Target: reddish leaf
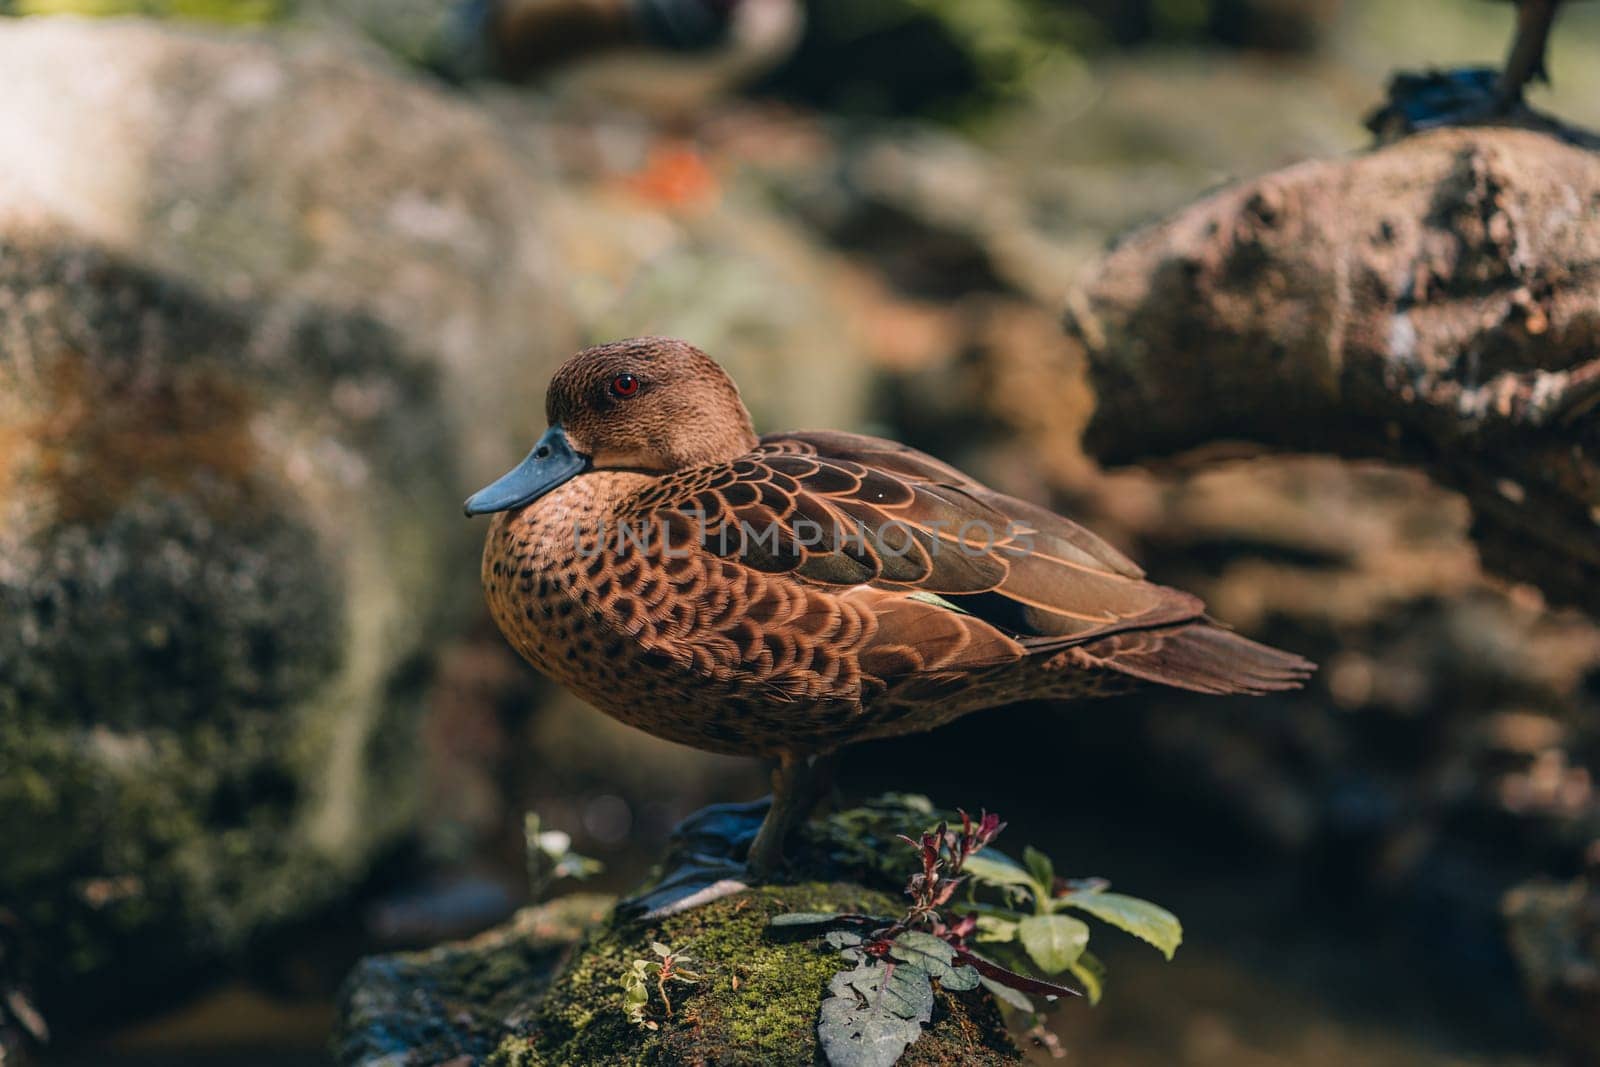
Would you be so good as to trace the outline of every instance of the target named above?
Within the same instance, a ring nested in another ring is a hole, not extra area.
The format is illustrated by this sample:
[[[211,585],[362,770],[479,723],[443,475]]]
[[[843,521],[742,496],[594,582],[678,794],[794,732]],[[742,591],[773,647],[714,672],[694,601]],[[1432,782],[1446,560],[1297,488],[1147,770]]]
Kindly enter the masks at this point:
[[[968,914],[963,916],[953,924],[945,928],[945,934],[955,942],[963,942],[972,936],[976,929],[977,924],[976,915]]]
[[[941,906],[947,903],[953,896],[961,884],[962,878],[942,880],[932,896],[932,905]]]
[[[1082,997],[1082,993],[1070,987],[1020,974],[1001,966],[958,946],[953,946],[959,959],[976,969],[980,975],[1024,993],[1055,998],[1065,996]]]

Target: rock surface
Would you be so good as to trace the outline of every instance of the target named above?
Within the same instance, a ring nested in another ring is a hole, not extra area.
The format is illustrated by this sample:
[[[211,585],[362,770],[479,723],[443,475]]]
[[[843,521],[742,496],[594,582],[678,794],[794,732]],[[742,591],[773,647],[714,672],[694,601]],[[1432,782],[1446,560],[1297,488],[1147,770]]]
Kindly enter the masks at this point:
[[[1600,361],[1594,358],[1594,285],[1587,267],[1600,253],[1600,163],[1593,153],[1548,135],[1519,130],[1441,130],[1349,160],[1307,163],[1225,190],[1126,240],[1097,266],[1068,317],[1068,329],[1088,353],[1098,402],[1085,439],[1092,452],[1112,462],[1169,454],[1222,439],[1415,463],[1472,502],[1475,537],[1490,568],[1540,587],[1551,601],[1600,612],[1600,466],[1596,462]]]
[[[412,953],[367,958],[348,977],[340,1001],[340,1026],[332,1042],[337,1063],[367,1067],[453,1063],[463,1056],[467,1062],[482,1062],[520,1024],[534,1017],[539,1002],[588,929],[604,921],[614,901],[606,896],[579,894],[521,910],[508,923],[466,941]]]
[[[816,1021],[829,981],[844,965],[836,951],[818,940],[775,934],[767,925],[773,916],[791,911],[846,911],[869,914],[898,914],[905,899],[884,888],[907,873],[892,870],[890,828],[919,828],[928,811],[886,799],[809,825],[795,856],[798,878],[846,878],[757,887],[658,922],[630,922],[609,912],[609,899],[579,895],[521,911],[510,923],[464,943],[363,961],[345,983],[333,1049],[341,1067],[386,1067],[457,1062],[515,1067],[566,1064],[715,1064],[808,1065],[819,1062]],[[932,1024],[898,1061],[908,1065],[998,1065],[1022,1062],[993,999],[983,990],[960,994],[938,993]],[[653,987],[643,1024],[629,1021],[621,982],[635,959],[656,960],[652,941],[692,956],[698,982],[668,984],[671,1012]]]
[[[92,1016],[138,961],[139,989],[152,996],[197,965],[346,895],[381,853],[417,828],[419,718],[437,650],[476,618],[478,531],[458,515],[463,495],[518,460],[542,426],[548,372],[585,340],[654,330],[696,337],[736,369],[761,417],[777,425],[854,421],[870,377],[826,282],[830,260],[763,205],[760,189],[724,182],[701,163],[687,194],[672,177],[681,150],[623,115],[613,127],[553,118],[527,99],[499,109],[420,81],[375,50],[324,32],[208,30],[136,20],[0,19],[0,611],[0,711],[0,899],[44,952],[37,985],[48,1016]],[[799,349],[820,353],[804,370],[776,355]]]
[[[7,162],[0,180],[0,229],[48,222],[216,298],[249,302],[257,320],[290,319],[304,306],[367,317],[387,327],[437,370],[436,387],[463,442],[467,479],[504,465],[540,416],[544,373],[574,348],[578,339],[548,222],[548,186],[481,110],[405,76],[380,53],[349,41],[293,32],[223,32],[128,20],[24,19],[0,24],[0,150]]]
[[[6,21],[0,24],[0,443],[0,602],[11,625],[0,634],[0,808],[5,814],[0,892],[28,938],[45,945],[38,982],[46,1016],[75,1020],[140,1003],[126,988],[134,959],[143,997],[276,924],[301,918],[339,898],[415,823],[416,730],[433,643],[467,619],[475,541],[456,513],[471,449],[500,453],[462,427],[492,426],[509,437],[534,383],[523,377],[530,335],[566,347],[541,305],[560,302],[537,257],[536,182],[485,120],[342,49],[305,40],[189,32],[132,22]],[[465,416],[477,396],[502,405],[487,422]]]
[[[893,906],[892,897],[848,884],[810,884],[758,888],[651,927],[630,926],[603,915],[606,900],[579,896],[524,910],[506,925],[472,940],[419,953],[369,959],[347,981],[334,1053],[343,1067],[384,1067],[461,1062],[517,1067],[563,1064],[724,1064],[807,1065],[818,1063],[817,1014],[829,980],[842,967],[836,951],[810,942],[776,939],[765,929],[771,917],[790,910],[882,911]],[[933,1025],[899,1061],[907,1065],[960,1064],[995,1065],[1021,1062],[987,993],[939,996]],[[621,980],[635,959],[654,959],[651,940],[692,953],[701,982],[668,986],[674,1012],[669,1018],[654,991],[652,1029],[628,1021]]]
[[[1600,1061],[1600,962],[1600,838],[1590,850],[1589,869],[1584,876],[1564,884],[1541,882],[1520,887],[1506,896],[1505,909],[1511,943],[1532,1001],[1575,1064],[1592,1064]]]
[[[263,325],[248,307],[224,303],[55,231],[24,237],[0,237],[0,564],[0,824],[0,895],[28,937],[45,946],[38,977],[45,1010],[92,1013],[132,958],[148,991],[207,955],[240,947],[255,930],[326,905],[410,824],[418,692],[400,687],[451,610],[452,592],[435,564],[461,537],[451,514],[414,503],[453,492],[454,447],[434,393],[434,377],[387,329],[366,319],[313,311]]]

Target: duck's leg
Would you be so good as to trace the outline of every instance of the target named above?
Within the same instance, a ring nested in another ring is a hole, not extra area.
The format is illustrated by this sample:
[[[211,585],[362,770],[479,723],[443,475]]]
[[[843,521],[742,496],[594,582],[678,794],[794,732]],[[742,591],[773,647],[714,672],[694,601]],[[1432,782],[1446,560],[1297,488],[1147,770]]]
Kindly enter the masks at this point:
[[[1497,86],[1497,100],[1503,112],[1521,102],[1524,87],[1536,77],[1548,81],[1545,59],[1549,36],[1560,0],[1521,0],[1518,4],[1518,24],[1512,47]]]
[[[784,752],[772,776],[772,804],[750,848],[747,865],[752,876],[761,880],[769,879],[781,864],[784,843],[790,832],[806,818],[831,784],[835,758],[832,754],[811,757]]]
[[[1367,118],[1366,123],[1383,144],[1420,131],[1443,126],[1502,124],[1509,120],[1541,118],[1527,108],[1522,95],[1527,84],[1536,78],[1546,78],[1545,56],[1552,25],[1562,0],[1518,0],[1516,32],[1505,65],[1499,69],[1481,67],[1396,73],[1389,84],[1387,102]]]

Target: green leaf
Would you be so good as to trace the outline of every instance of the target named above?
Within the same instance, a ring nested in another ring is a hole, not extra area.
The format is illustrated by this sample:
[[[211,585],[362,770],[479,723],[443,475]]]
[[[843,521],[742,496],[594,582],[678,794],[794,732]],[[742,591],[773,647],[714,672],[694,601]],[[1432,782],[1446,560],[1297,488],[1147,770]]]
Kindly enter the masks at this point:
[[[570,838],[566,833],[556,830],[545,830],[537,813],[530,812],[525,815],[524,826],[528,875],[535,899],[542,898],[553,882],[562,878],[585,879],[603,870],[603,863],[572,851]]]
[[[1027,870],[1008,859],[1000,856],[991,849],[986,849],[984,853],[968,857],[963,866],[963,873],[971,875],[978,882],[994,886],[1012,886],[1033,887],[1033,880]]]
[[[1005,942],[1014,940],[1017,935],[1018,922],[991,915],[980,915],[976,917],[977,929],[977,941],[982,942]]]
[[[1076,892],[1059,899],[1056,905],[1076,908],[1149,943],[1159,950],[1170,960],[1181,943],[1183,934],[1180,921],[1169,911],[1142,899],[1110,892]]]
[[[1043,898],[1047,899],[1052,895],[1055,878],[1052,861],[1044,854],[1031,846],[1024,849],[1024,863],[1040,890]]]
[[[892,943],[893,949],[901,949],[938,959],[947,963],[954,957],[954,949],[946,941],[932,934],[916,930],[906,930],[897,935]]]
[[[652,941],[649,943],[652,951],[659,957],[664,959],[672,956],[673,952],[669,946],[659,942]]]
[[[878,960],[835,975],[829,985],[830,996],[822,1002],[818,1026],[819,1042],[830,1067],[892,1067],[930,1020],[935,997],[926,971],[910,966],[887,967]]]
[[[1098,1004],[1103,994],[1103,987],[1106,971],[1104,964],[1095,956],[1086,950],[1067,969],[1082,985],[1091,1005]]]
[[[645,1021],[644,1012],[648,1004],[648,990],[646,974],[649,961],[635,960],[628,971],[624,972],[622,979],[623,993],[623,1005],[628,1018],[636,1025],[643,1025]]]
[[[824,937],[827,943],[836,949],[842,950],[851,949],[860,945],[863,939],[861,935],[851,930],[834,929],[827,932]]]
[[[1026,917],[1018,925],[1018,938],[1031,960],[1047,974],[1057,974],[1069,967],[1083,952],[1089,940],[1090,931],[1085,923],[1069,916],[1054,914]]]
[[[54,15],[69,14],[90,17],[103,17],[132,15],[193,20],[238,25],[266,23],[283,18],[286,6],[279,0],[17,0],[12,9],[0,3],[0,10],[17,15]]]
[[[971,967],[954,962],[955,951],[948,943],[933,935],[919,931],[905,931],[898,935],[891,944],[890,954],[896,959],[925,970],[929,975],[939,980],[943,988],[953,991],[964,991],[976,988],[979,976]]]
[[[909,594],[909,598],[965,615],[970,614],[967,610],[944,598],[928,591],[917,591]]]
[[[801,926],[824,925],[837,921],[840,917],[838,913],[795,912],[780,914],[770,919],[768,925],[772,927],[796,927]]]
[[[605,866],[601,861],[569,851],[556,860],[552,873],[553,878],[570,878],[576,880],[585,880],[603,871]]]

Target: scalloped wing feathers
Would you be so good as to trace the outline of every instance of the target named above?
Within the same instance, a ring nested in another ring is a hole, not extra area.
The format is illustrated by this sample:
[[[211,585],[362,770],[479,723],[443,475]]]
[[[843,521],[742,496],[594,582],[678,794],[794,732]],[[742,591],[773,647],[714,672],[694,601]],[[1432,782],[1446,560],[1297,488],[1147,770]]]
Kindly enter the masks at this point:
[[[1227,691],[1226,650],[1234,641],[1284,658],[1274,668],[1248,663],[1238,683],[1243,692],[1303,677],[1303,662],[1218,629],[1221,639],[1177,642],[1170,629],[1180,624],[1211,630],[1200,599],[1144,580],[1141,570],[1105,542],[1071,520],[989,489],[941,462],[900,444],[837,431],[768,435],[756,451],[729,463],[666,475],[630,503],[633,518],[665,521],[673,544],[689,544],[715,557],[743,582],[807,590],[811,617],[830,617],[844,605],[870,618],[855,655],[860,674],[886,685],[923,673],[980,670],[1079,645],[1094,650],[1080,665],[1205,691]],[[760,596],[745,596],[743,611],[753,625],[804,626],[804,622],[762,614]],[[1132,631],[1153,635],[1139,641],[1107,642],[1106,638]],[[1221,657],[1200,665],[1200,650]]]

